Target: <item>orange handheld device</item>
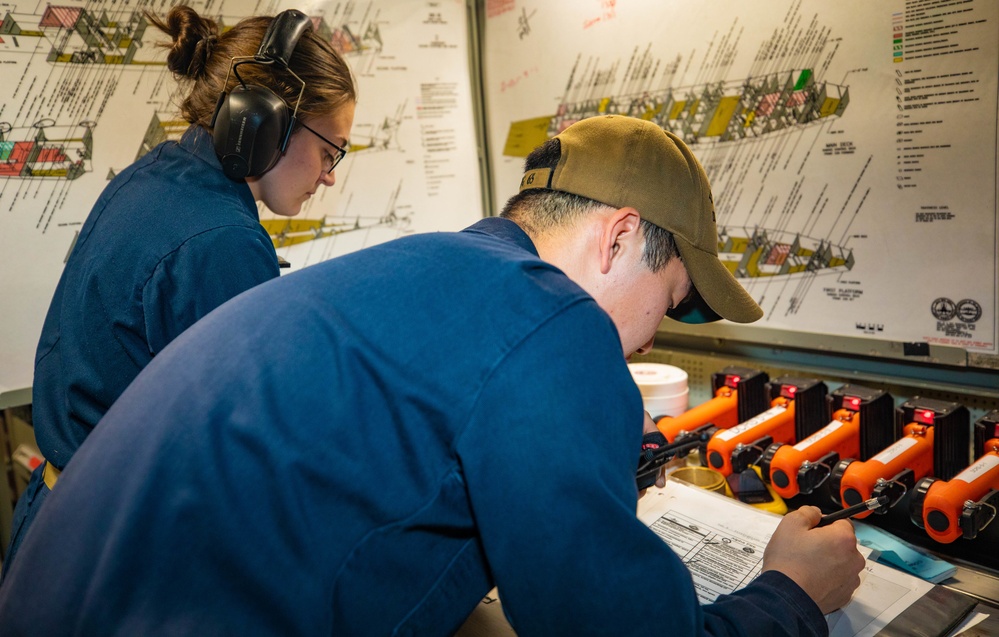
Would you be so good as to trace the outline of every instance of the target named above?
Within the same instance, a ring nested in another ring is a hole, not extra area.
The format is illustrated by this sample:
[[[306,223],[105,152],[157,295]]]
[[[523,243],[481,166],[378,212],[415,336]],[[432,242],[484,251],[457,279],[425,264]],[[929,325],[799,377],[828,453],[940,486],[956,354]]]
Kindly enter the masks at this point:
[[[931,538],[940,543],[950,543],[960,538],[973,539],[994,519],[999,501],[999,437],[984,442],[985,450],[977,461],[948,481],[926,476],[916,484],[910,506],[910,517],[914,524],[924,529]]]
[[[994,438],[999,438],[999,408],[986,414],[975,422],[974,429],[974,448],[976,451],[976,456],[982,456],[987,450],[986,442]]]
[[[834,465],[843,458],[859,458],[864,461],[899,438],[894,419],[894,401],[889,393],[857,385],[844,385],[826,397],[833,419],[820,430],[793,445],[777,442],[769,446],[758,461],[764,477],[768,478],[777,493],[784,499],[811,493],[828,479]]]
[[[915,397],[896,409],[896,424],[902,426],[903,437],[865,462],[850,458],[840,461],[833,470],[831,477],[834,501],[846,507],[874,498],[888,496],[887,505],[854,516],[861,519],[873,513],[883,514],[894,505],[922,478],[931,475],[950,478],[967,465],[970,442],[970,418],[967,409],[956,403]]]
[[[712,389],[714,397],[694,407],[675,417],[665,416],[657,421],[657,427],[670,443],[675,442],[679,436],[699,434],[703,428],[712,426],[721,429],[727,429],[762,412],[767,408],[766,384],[770,379],[765,372],[741,367],[729,366],[712,375]]]
[[[768,446],[775,442],[790,442],[807,437],[823,426],[828,420],[825,402],[827,387],[822,381],[785,376],[768,383],[767,391],[771,399],[771,408],[731,428],[717,431],[707,444],[706,455],[708,466],[727,476],[734,472],[739,473],[757,461]]]

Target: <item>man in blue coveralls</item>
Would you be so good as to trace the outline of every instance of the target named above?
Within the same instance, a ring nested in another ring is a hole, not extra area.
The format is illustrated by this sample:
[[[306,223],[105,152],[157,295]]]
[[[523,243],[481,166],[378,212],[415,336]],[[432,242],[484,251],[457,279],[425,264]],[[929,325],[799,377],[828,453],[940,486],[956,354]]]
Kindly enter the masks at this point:
[[[848,521],[817,528],[819,510],[809,506],[785,516],[766,551],[763,573],[744,589],[707,606],[698,605],[690,574],[672,550],[636,518],[635,462],[643,431],[642,400],[624,361],[631,353],[647,351],[664,314],[690,320],[756,321],[762,311],[718,260],[713,205],[705,173],[683,142],[649,122],[611,115],[578,122],[530,155],[520,191],[497,218],[485,219],[462,232],[414,235],[326,262],[257,287],[220,307],[171,344],[138,376],[70,462],[28,536],[0,594],[0,625],[5,635],[100,634],[435,635],[453,633],[492,585],[498,585],[510,623],[520,635],[586,634],[629,635],[663,634],[818,635],[827,632],[823,615],[848,601],[863,563]]]

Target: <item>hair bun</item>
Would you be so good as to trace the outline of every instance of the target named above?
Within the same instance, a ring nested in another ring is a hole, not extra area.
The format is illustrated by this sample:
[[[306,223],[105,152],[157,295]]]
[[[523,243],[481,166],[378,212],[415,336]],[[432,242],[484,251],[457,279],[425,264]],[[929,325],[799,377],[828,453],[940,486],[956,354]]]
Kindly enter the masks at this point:
[[[201,77],[205,72],[209,58],[219,39],[217,24],[212,20],[203,18],[192,8],[182,5],[171,7],[165,22],[161,27],[174,40],[167,57],[167,66],[175,74],[194,79]]]
[[[208,62],[215,47],[219,40],[219,36],[213,32],[200,39],[196,44],[194,50],[188,69],[188,75],[191,77],[201,77],[205,72]]]

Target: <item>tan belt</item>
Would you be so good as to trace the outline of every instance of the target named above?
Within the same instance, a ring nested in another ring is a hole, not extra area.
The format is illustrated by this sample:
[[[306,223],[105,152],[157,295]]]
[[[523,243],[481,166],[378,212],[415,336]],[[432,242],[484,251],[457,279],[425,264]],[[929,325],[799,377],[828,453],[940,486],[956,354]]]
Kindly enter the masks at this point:
[[[49,462],[47,460],[43,469],[43,479],[46,486],[51,490],[53,489],[62,471],[55,467]]]

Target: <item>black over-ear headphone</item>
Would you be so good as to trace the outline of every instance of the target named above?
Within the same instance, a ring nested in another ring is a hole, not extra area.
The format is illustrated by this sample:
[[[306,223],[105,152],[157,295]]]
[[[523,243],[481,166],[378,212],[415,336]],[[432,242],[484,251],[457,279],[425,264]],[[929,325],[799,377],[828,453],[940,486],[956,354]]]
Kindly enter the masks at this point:
[[[234,181],[263,174],[273,166],[284,152],[296,121],[298,106],[306,84],[288,68],[288,62],[301,36],[312,27],[311,18],[298,10],[287,10],[276,16],[268,27],[257,53],[253,56],[232,58],[226,80],[211,121],[215,148],[225,175]],[[238,67],[244,64],[274,65],[286,71],[303,85],[293,109],[278,95],[266,87],[245,83],[238,73]],[[229,74],[234,74],[238,82],[228,94],[224,91],[228,84]]]

